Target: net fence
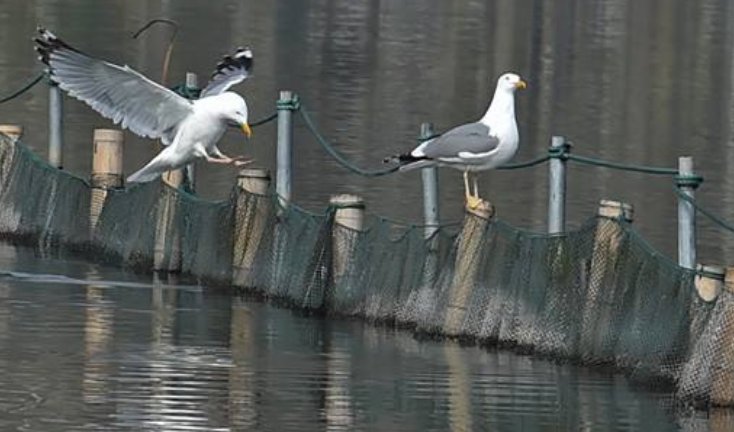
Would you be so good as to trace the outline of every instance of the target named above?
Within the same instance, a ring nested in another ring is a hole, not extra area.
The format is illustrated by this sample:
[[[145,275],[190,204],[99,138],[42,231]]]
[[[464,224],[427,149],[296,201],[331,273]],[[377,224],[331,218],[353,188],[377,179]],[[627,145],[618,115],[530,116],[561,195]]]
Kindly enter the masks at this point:
[[[332,206],[323,213],[312,213],[292,204],[284,205],[273,194],[257,195],[234,187],[227,201],[207,202],[157,181],[121,190],[92,189],[87,181],[51,167],[20,144],[0,134],[0,238],[30,244],[45,252],[61,248],[141,270],[180,271],[207,281],[240,287],[297,308],[405,326],[420,334],[449,336],[508,347],[553,359],[614,368],[651,385],[672,386],[681,402],[700,404],[732,405],[734,398],[734,295],[724,289],[711,301],[702,300],[695,287],[696,273],[681,268],[654,250],[626,221],[594,216],[576,231],[550,236],[520,230],[500,220],[489,220],[469,213],[459,228],[441,228],[427,240],[421,227],[400,225],[369,214],[360,231],[335,223],[340,209]]]

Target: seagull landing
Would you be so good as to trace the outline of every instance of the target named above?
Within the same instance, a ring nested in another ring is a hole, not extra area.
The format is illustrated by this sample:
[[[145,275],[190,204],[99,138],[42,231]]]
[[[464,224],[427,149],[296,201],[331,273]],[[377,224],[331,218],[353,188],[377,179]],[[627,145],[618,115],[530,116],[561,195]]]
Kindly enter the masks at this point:
[[[49,67],[51,79],[72,96],[84,102],[105,117],[140,136],[161,140],[167,147],[141,169],[128,177],[127,182],[145,182],[153,180],[164,172],[182,167],[201,157],[211,163],[233,164],[239,166],[250,163],[242,157],[227,157],[216,146],[228,126],[238,126],[248,138],[252,133],[248,122],[248,110],[245,100],[237,94],[227,91],[231,86],[245,80],[249,75],[253,64],[252,51],[240,48],[233,56],[227,56],[218,65],[210,81],[202,92],[200,100],[190,101],[154,82],[127,66],[120,66],[88,56],[69,45],[47,30],[38,28],[39,36],[35,40],[40,59]]]
[[[469,185],[469,173],[496,168],[508,162],[515,154],[518,148],[519,136],[515,117],[514,94],[516,90],[526,88],[526,83],[515,73],[506,73],[499,77],[493,98],[487,111],[479,121],[462,125],[454,128],[434,139],[424,142],[408,153],[396,156],[401,171],[405,171],[435,165],[452,167],[463,171],[466,201],[469,209],[476,209],[481,205],[482,201],[479,195],[476,175],[473,179],[473,194]]]

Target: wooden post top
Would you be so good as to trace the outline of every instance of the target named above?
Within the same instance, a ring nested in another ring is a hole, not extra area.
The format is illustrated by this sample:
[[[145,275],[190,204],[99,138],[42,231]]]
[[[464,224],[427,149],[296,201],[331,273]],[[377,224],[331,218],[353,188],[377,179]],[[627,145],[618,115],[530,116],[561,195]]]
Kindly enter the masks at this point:
[[[623,218],[628,222],[632,222],[633,218],[633,205],[617,201],[609,200],[601,200],[597,213],[598,216],[617,219],[618,218]]]
[[[17,140],[22,136],[23,132],[23,128],[21,125],[11,124],[0,124],[0,132],[12,138]]]
[[[330,198],[330,205],[336,207],[335,219],[334,220],[336,224],[354,230],[361,231],[364,224],[364,220],[365,204],[363,198],[359,196],[348,194],[335,195]]]
[[[698,264],[695,269],[703,274],[697,274],[694,281],[695,287],[701,299],[707,302],[711,302],[717,298],[723,288],[726,270],[723,266]]]
[[[485,200],[481,200],[480,204],[476,207],[472,208],[467,205],[465,207],[466,212],[484,219],[490,219],[496,215],[496,212],[494,207],[490,202]]]
[[[269,170],[262,168],[244,168],[246,169],[241,169],[238,173],[237,178],[254,178],[271,179]]]
[[[95,129],[94,132],[93,139],[95,142],[100,141],[106,141],[123,142],[123,131],[116,129]]]
[[[734,267],[727,267],[725,273],[725,277],[724,281],[725,289],[731,293],[734,293]]]
[[[338,208],[355,208],[364,209],[365,206],[363,198],[359,196],[350,194],[342,194],[338,195],[335,195],[330,198],[330,205],[334,206]]]
[[[237,184],[243,190],[252,194],[263,195],[267,194],[270,183],[270,174],[267,169],[253,168],[247,168],[239,171],[237,178]]]

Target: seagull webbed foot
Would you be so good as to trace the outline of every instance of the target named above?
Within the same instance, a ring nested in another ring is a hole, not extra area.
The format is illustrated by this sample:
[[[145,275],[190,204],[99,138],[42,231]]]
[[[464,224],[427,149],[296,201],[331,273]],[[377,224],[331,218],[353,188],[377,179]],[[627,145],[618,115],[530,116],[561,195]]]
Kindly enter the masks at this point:
[[[240,167],[248,165],[254,162],[254,159],[247,159],[245,160],[243,155],[243,157],[235,158],[235,160],[233,160],[233,164],[237,167]]]
[[[483,200],[477,196],[467,195],[466,200],[467,207],[472,210],[475,210],[482,206]]]

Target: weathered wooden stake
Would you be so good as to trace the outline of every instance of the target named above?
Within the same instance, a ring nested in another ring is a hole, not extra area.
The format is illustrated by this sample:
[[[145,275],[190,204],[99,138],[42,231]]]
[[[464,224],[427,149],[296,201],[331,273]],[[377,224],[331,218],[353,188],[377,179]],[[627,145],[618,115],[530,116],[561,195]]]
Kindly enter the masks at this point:
[[[689,269],[694,269],[696,261],[696,242],[695,219],[695,209],[692,203],[682,198],[678,198],[678,261],[680,266]],[[686,181],[686,180],[695,176],[693,169],[693,159],[690,157],[679,157],[679,168],[678,187],[681,193],[692,199],[694,198],[694,193],[697,183]]]
[[[599,323],[608,321],[603,303],[600,299],[604,296],[604,291],[611,288],[607,285],[614,283],[616,262],[619,258],[619,249],[625,233],[619,221],[633,222],[633,208],[630,204],[602,199],[597,213],[598,217],[588,279],[586,299],[582,317],[581,340],[581,352],[586,357],[600,355],[599,342],[604,340],[604,329],[598,328]]]
[[[161,187],[162,194],[159,198],[156,220],[156,231],[154,247],[154,270],[161,271],[177,272],[181,270],[182,252],[180,244],[180,238],[176,224],[178,207],[177,202],[177,189],[180,188],[184,180],[183,169],[165,172],[162,176],[162,181],[172,187]]]
[[[244,287],[254,287],[254,276],[255,262],[261,241],[265,233],[272,206],[271,200],[266,197],[271,180],[268,170],[253,168],[241,170],[238,175],[238,183],[239,192],[236,200],[234,236],[233,243],[234,247],[233,254],[233,272],[232,279],[234,285]],[[263,196],[258,198],[252,198],[250,194]],[[248,206],[255,206],[249,209]]]
[[[695,276],[695,286],[699,296],[703,301],[710,302],[717,298],[723,290],[726,271],[724,267],[720,266],[698,264],[696,269],[702,273]]]
[[[722,306],[724,307],[720,330],[720,332],[717,336],[718,341],[712,362],[711,391],[710,401],[713,406],[730,406],[734,405],[734,299],[730,296],[734,295],[734,267],[729,267],[726,271],[724,287],[728,295],[720,300],[725,302]]]
[[[339,288],[347,271],[355,249],[354,232],[363,230],[365,207],[363,199],[359,196],[347,194],[331,196],[330,205],[336,208],[334,219],[334,224],[332,234],[332,249],[333,253],[332,262],[332,273],[334,284],[334,288]]]
[[[61,90],[56,83],[52,83],[49,87],[49,163],[53,166],[59,168],[63,168],[63,100]]]
[[[23,131],[23,127],[19,125],[11,124],[0,124],[0,133],[4,134],[14,140],[12,141],[18,141],[22,137]]]
[[[291,91],[281,91],[277,106],[278,117],[277,118],[277,161],[276,184],[276,192],[279,197],[281,204],[285,206],[291,200],[292,146],[293,129],[292,120],[292,115],[295,108],[293,100],[295,96]]]
[[[470,297],[474,288],[480,264],[479,260],[483,243],[485,239],[484,234],[495,212],[492,206],[485,201],[478,209],[467,209],[467,213],[460,233],[453,278],[450,290],[450,297],[445,318],[444,331],[447,336],[456,336],[461,333],[464,320],[469,304]]]
[[[0,166],[0,192],[2,191],[2,187],[8,183],[4,182],[11,171],[13,164],[13,160],[15,152],[14,145],[22,136],[23,132],[23,127],[19,125],[3,124],[0,127],[0,133],[7,135],[11,145],[0,145],[0,158],[3,162]],[[11,209],[6,208],[0,209],[0,213],[5,212],[9,212],[14,214],[10,218],[6,215],[9,220],[11,218],[19,221],[19,215]]]
[[[549,163],[549,186],[548,231],[549,234],[555,234],[565,232],[566,188],[566,160],[559,158],[552,158]],[[569,145],[562,136],[552,136],[551,149],[567,149]]]
[[[123,187],[123,141],[124,137],[122,131],[113,129],[95,129],[93,136],[93,153],[92,170],[90,178],[90,183],[92,187],[89,218],[90,235],[94,234],[109,189]]]

